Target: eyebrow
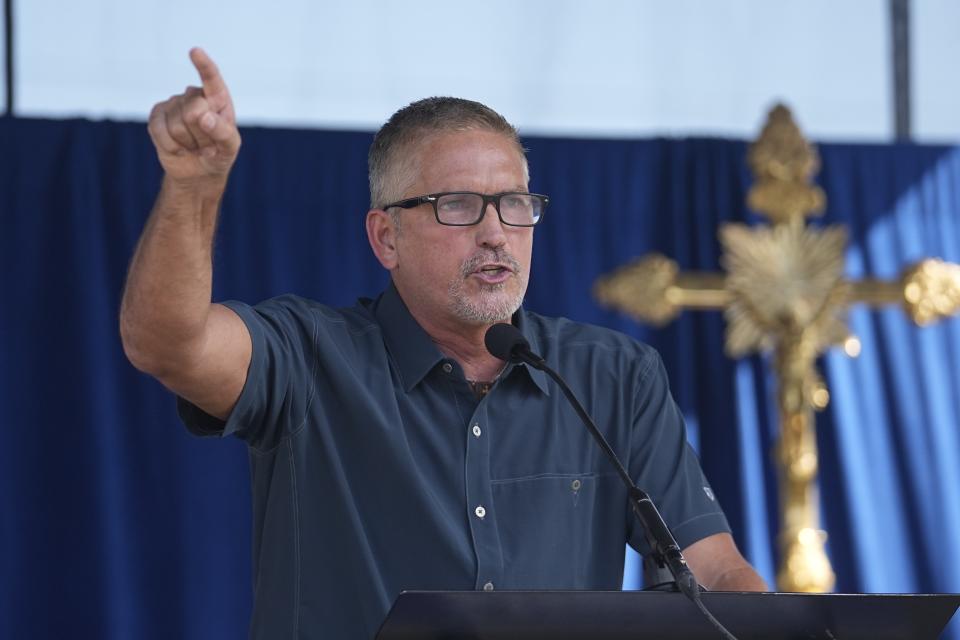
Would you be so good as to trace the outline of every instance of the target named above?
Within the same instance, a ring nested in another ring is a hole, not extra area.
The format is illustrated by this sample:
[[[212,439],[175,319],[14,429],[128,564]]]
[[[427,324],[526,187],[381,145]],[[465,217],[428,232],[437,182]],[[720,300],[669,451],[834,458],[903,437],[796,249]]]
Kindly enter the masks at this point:
[[[449,188],[428,192],[431,193],[455,193],[459,192],[474,193],[483,193],[472,189],[458,188]],[[495,193],[510,193],[514,192],[525,193],[530,193],[529,188],[522,186],[514,186]]]

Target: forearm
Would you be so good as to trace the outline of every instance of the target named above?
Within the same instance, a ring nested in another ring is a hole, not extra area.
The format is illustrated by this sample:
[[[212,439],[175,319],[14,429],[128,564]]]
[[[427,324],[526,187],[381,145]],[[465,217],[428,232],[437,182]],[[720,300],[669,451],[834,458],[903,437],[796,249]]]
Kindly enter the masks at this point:
[[[721,574],[710,584],[705,584],[706,587],[714,591],[755,591],[762,592],[769,591],[769,587],[764,581],[748,563],[744,565],[728,570]]]
[[[731,591],[769,591],[768,586],[747,561],[741,555],[729,533],[717,533],[702,539],[685,548],[683,552],[691,569],[699,582],[710,590]]]
[[[125,351],[134,365],[153,374],[161,373],[165,368],[175,366],[192,352],[195,345],[202,337],[210,311],[212,288],[212,246],[223,185],[216,182],[199,184],[174,180],[166,176],[155,204],[132,260],[121,305],[120,327]]]

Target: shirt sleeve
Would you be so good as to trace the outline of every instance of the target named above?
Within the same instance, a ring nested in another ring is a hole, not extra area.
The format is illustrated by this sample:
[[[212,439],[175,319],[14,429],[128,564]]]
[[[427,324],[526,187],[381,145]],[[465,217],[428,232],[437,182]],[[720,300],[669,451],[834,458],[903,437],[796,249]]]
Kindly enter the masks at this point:
[[[730,531],[726,518],[700,466],[699,460],[686,438],[686,427],[679,409],[671,396],[665,370],[658,354],[652,351],[645,369],[640,375],[636,392],[637,406],[631,444],[630,471],[638,487],[648,493],[682,549],[707,536]],[[629,544],[641,554],[650,552],[642,529],[631,511],[629,537]]]
[[[182,398],[178,398],[178,414],[189,430],[196,435],[235,435],[256,449],[265,450],[273,448],[286,436],[302,425],[314,393],[316,358],[316,319],[303,300],[293,296],[284,296],[263,302],[253,307],[242,302],[230,301],[223,304],[239,315],[249,330],[252,342],[251,360],[242,392],[226,422],[211,416]]]

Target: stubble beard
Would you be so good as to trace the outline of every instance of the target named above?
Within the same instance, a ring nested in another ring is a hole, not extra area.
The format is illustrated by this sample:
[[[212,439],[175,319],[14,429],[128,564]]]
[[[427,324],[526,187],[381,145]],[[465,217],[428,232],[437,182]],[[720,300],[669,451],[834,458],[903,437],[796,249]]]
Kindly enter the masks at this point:
[[[526,291],[527,283],[519,262],[505,252],[497,252],[492,254],[479,254],[465,261],[462,266],[459,276],[449,285],[449,297],[454,315],[466,323],[478,325],[486,325],[501,322],[509,322],[513,314],[520,308]],[[467,289],[470,276],[485,262],[498,262],[509,266],[512,271],[511,275],[505,282],[493,284],[479,282],[479,293],[470,294]]]

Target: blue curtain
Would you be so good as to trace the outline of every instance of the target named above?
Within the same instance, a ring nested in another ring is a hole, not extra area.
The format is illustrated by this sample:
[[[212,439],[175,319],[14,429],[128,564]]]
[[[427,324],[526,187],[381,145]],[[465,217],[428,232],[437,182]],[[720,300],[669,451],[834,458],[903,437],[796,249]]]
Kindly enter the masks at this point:
[[[0,450],[0,638],[243,638],[251,601],[248,468],[241,442],[190,438],[176,420],[172,396],[126,363],[119,342],[116,318],[126,267],[159,185],[160,172],[143,124],[0,119],[0,406],[3,440]],[[546,222],[537,232],[528,307],[609,326],[650,342],[662,352],[693,440],[745,553],[770,582],[774,577],[778,520],[776,473],[770,452],[776,437],[775,408],[768,399],[773,386],[763,357],[732,362],[724,357],[721,313],[686,313],[665,329],[649,329],[595,304],[589,293],[594,280],[635,256],[655,250],[676,258],[683,269],[716,270],[720,264],[716,228],[725,221],[758,222],[743,204],[750,181],[743,142],[711,139],[615,141],[529,138],[533,189],[552,196]],[[923,330],[913,327],[898,309],[874,311],[857,308],[849,319],[864,348],[858,360],[831,353],[822,362],[833,400],[819,420],[823,513],[839,592],[959,592],[960,574],[960,322],[954,319]],[[253,301],[291,290],[340,306],[380,291],[387,279],[367,247],[362,224],[367,202],[365,159],[370,133],[245,129],[243,147],[223,208],[215,256],[215,296]],[[845,223],[852,231],[847,264],[850,276],[895,278],[904,265],[930,254],[960,263],[960,148],[823,144],[821,183],[830,197],[823,223]],[[633,564],[624,582],[638,583]]]

